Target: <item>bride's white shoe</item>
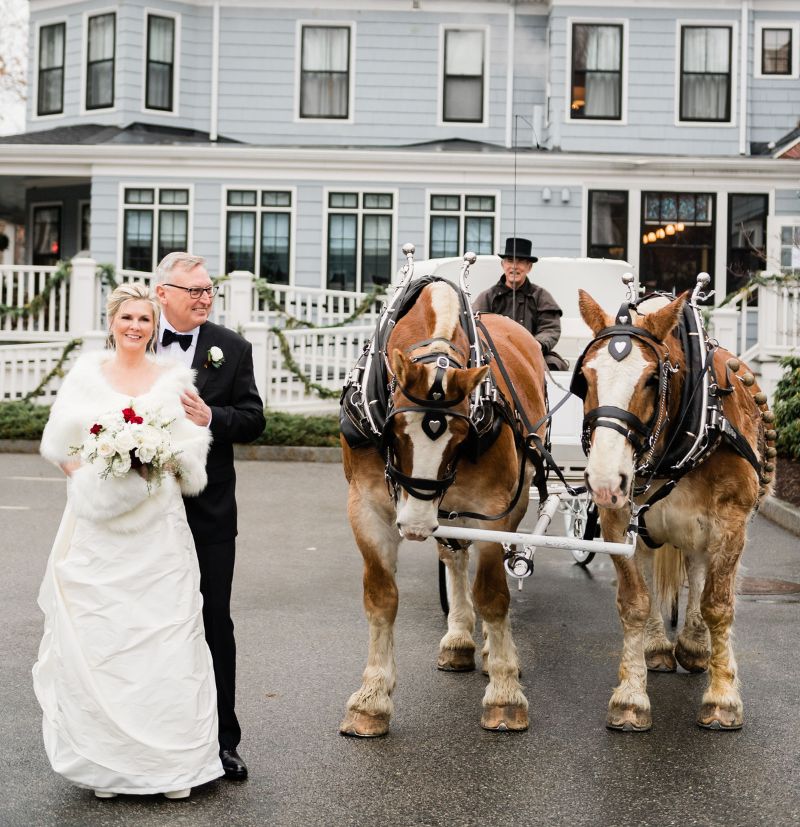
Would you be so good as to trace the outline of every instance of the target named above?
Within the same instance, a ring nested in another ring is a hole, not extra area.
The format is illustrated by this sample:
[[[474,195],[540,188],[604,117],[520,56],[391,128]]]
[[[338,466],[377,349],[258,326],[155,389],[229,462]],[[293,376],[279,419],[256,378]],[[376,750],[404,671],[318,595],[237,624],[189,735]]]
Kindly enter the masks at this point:
[[[109,799],[117,797],[118,793],[100,790],[94,790],[94,794],[96,798],[103,799]]]
[[[163,794],[165,798],[175,800],[180,799],[184,799],[189,798],[191,792],[191,788],[182,789],[173,791],[165,792]]]

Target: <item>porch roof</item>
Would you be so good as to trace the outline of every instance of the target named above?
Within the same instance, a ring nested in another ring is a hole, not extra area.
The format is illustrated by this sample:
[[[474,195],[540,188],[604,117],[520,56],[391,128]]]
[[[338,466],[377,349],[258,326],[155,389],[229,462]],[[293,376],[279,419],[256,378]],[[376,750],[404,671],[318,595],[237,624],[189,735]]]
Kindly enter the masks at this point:
[[[240,143],[236,140],[220,136],[215,143],[210,140],[209,133],[184,128],[154,125],[135,122],[123,127],[94,124],[79,124],[0,137],[0,144],[96,145],[101,144],[187,144]]]

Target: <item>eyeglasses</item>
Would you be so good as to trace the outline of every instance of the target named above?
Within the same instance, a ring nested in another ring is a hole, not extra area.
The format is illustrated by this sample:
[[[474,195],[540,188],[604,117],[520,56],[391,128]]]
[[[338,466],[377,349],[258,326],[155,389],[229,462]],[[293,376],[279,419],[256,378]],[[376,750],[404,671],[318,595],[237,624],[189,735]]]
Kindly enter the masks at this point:
[[[165,282],[164,287],[172,287],[186,291],[192,299],[199,299],[205,292],[209,297],[213,297],[219,292],[219,286],[197,287],[184,287],[177,285],[166,283]]]

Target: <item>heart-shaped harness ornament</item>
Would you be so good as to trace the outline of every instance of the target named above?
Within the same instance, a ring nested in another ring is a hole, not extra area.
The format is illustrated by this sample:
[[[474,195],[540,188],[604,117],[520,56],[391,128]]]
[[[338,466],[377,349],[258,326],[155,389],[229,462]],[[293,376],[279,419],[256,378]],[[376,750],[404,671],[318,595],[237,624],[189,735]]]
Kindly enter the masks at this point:
[[[614,359],[617,361],[622,361],[630,352],[632,348],[632,342],[631,337],[622,335],[613,337],[609,345],[609,351]]]

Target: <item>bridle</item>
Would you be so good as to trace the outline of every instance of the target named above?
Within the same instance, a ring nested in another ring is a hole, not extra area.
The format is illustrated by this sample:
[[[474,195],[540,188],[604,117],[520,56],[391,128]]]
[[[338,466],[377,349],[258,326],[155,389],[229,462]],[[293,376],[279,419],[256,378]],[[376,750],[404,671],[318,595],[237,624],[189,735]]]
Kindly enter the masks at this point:
[[[405,475],[397,467],[390,423],[395,416],[402,413],[423,413],[421,428],[426,435],[434,442],[448,431],[448,417],[465,419],[471,428],[475,427],[473,419],[469,413],[453,410],[458,405],[464,402],[467,396],[463,394],[451,399],[446,399],[443,382],[448,368],[463,368],[462,364],[449,353],[442,350],[433,350],[410,358],[412,363],[421,364],[434,363],[436,368],[433,380],[425,398],[418,397],[400,383],[395,375],[392,379],[390,401],[383,433],[387,437],[385,475],[395,503],[402,488],[409,496],[426,501],[441,500],[455,480],[455,461],[450,461],[443,477],[435,479]],[[418,342],[405,350],[410,353],[422,347],[441,341],[463,358],[463,353],[459,347],[443,337]],[[412,404],[395,407],[395,394],[398,389]]]
[[[671,362],[668,346],[646,329],[632,324],[631,305],[623,303],[618,312],[614,324],[599,331],[583,351],[576,364],[569,392],[585,400],[588,387],[586,379],[582,372],[583,363],[586,356],[596,343],[609,338],[608,351],[617,362],[622,361],[631,351],[635,340],[646,346],[654,353],[657,360],[658,398],[652,414],[646,424],[630,411],[612,405],[602,405],[585,412],[582,425],[581,441],[584,454],[589,455],[592,436],[597,427],[609,428],[621,434],[633,448],[635,468],[637,475],[648,474],[655,466],[653,459],[657,443],[669,422],[670,377],[678,371],[678,365]]]

